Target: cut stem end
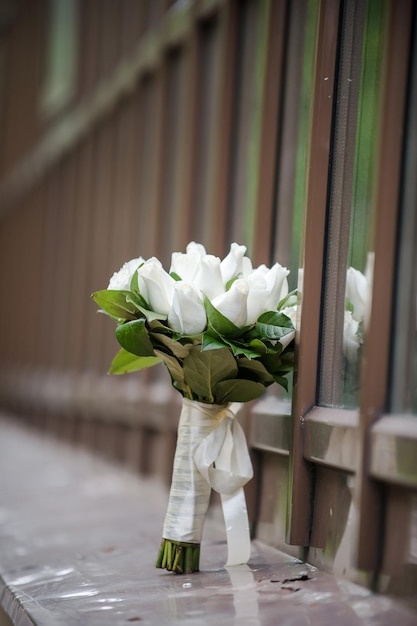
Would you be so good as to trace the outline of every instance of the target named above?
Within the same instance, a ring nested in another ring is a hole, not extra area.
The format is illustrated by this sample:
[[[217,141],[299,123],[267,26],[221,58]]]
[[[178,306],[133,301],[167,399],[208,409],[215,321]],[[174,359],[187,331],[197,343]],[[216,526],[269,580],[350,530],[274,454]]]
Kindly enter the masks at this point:
[[[155,567],[168,570],[178,574],[188,574],[199,571],[200,548],[200,544],[181,542],[163,538],[160,547],[156,561]]]

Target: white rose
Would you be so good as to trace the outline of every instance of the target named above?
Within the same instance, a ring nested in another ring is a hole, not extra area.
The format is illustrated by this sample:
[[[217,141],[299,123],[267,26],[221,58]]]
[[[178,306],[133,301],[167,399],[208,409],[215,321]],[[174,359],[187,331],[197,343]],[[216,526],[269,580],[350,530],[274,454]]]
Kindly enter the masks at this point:
[[[144,298],[147,300],[153,311],[166,315],[168,315],[172,305],[174,292],[175,280],[164,270],[160,261],[156,258],[152,257],[141,266],[138,271],[138,279],[139,289]]]
[[[266,311],[265,304],[267,293],[267,289],[266,280],[259,274],[255,276],[250,275],[247,279],[248,288],[247,305],[247,324],[254,324],[262,313]]]
[[[168,315],[168,323],[175,332],[187,335],[193,335],[200,334],[205,329],[207,322],[206,312],[202,301],[193,286],[178,280],[175,284],[172,307]]]
[[[203,245],[195,242],[190,242],[186,248],[186,253],[174,252],[171,256],[171,266],[170,271],[175,273],[185,282],[192,284],[195,276],[198,271],[200,264],[200,260],[206,255],[206,251]]]
[[[219,258],[212,255],[204,255],[200,260],[193,284],[200,293],[206,295],[210,301],[226,291],[223,283]]]
[[[247,257],[245,257],[246,247],[232,242],[228,255],[221,261],[221,268],[222,278],[225,285],[231,279],[238,275],[247,276],[252,269],[251,260]]]
[[[248,315],[247,324],[254,323],[263,312],[276,310],[280,300],[288,294],[288,284],[287,277],[290,271],[277,263],[271,268],[262,265],[252,271],[247,277],[247,282],[249,287],[248,302]]]
[[[343,345],[343,352],[350,363],[354,363],[357,359],[357,354],[360,344],[360,339],[358,335],[358,329],[359,325],[358,321],[354,319],[350,311],[345,311],[344,316]]]
[[[174,272],[185,282],[192,285],[196,288],[200,295],[204,294],[211,299],[224,292],[225,288],[223,283],[220,266],[220,259],[213,255],[207,255],[203,246],[192,241],[187,247],[187,253],[173,253],[172,256],[170,272]]]
[[[365,276],[358,270],[352,267],[349,267],[346,275],[346,290],[345,294],[347,299],[349,300],[353,307],[352,318],[358,322],[363,320],[365,316],[365,310],[367,305],[368,291],[368,282]]]
[[[136,271],[140,265],[146,261],[141,257],[130,260],[125,263],[119,271],[114,273],[109,282],[107,289],[114,290],[130,290],[130,284],[133,276]]]
[[[237,327],[242,327],[246,325],[247,313],[247,308],[248,286],[246,280],[242,279],[236,279],[228,291],[221,294],[212,300],[213,306],[219,311]]]

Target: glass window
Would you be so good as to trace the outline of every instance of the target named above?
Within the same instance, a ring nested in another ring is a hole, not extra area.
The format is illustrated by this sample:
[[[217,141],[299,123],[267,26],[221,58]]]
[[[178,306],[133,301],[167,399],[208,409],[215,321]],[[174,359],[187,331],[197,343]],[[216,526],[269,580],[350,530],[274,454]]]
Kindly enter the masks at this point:
[[[373,257],[372,248],[372,221],[378,146],[383,51],[386,29],[386,3],[379,0],[344,3],[343,16],[332,157],[328,225],[328,238],[325,275],[322,348],[320,362],[321,372],[319,401],[321,405],[354,408],[358,405],[357,394],[359,387],[361,358],[371,294]]]

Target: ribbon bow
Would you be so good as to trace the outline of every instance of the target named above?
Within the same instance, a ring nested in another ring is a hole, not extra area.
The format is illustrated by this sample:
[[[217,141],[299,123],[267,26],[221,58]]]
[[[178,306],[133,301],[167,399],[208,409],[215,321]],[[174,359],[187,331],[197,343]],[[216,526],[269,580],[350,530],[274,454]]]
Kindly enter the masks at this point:
[[[226,566],[237,565],[246,563],[250,556],[250,531],[245,497],[243,487],[253,476],[253,470],[247,446],[246,438],[243,430],[235,416],[240,407],[239,403],[234,403],[224,410],[224,415],[216,426],[197,446],[194,453],[194,461],[198,470],[210,486],[221,495],[222,508],[225,522],[228,550],[228,558]]]

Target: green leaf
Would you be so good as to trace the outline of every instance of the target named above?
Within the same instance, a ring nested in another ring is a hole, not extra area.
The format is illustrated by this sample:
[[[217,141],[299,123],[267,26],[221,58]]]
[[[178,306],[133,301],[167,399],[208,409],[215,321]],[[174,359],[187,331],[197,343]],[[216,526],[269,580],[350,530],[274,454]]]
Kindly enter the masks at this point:
[[[138,308],[149,322],[156,320],[165,320],[167,319],[167,315],[160,313],[155,312],[149,309],[147,309],[141,306],[138,307]]]
[[[132,292],[134,292],[138,294],[140,294],[140,292],[138,284],[138,275],[137,270],[133,273],[132,278],[130,284],[130,288]],[[139,269],[139,267],[142,267],[143,263],[142,263],[140,264],[139,264],[137,269]]]
[[[242,342],[225,339],[223,340],[231,349],[234,356],[244,356],[248,358],[248,359],[255,358],[259,357],[259,353],[246,344],[242,343]]]
[[[293,306],[297,305],[297,289],[295,289],[287,294],[284,298],[281,299],[279,303],[278,302],[277,310],[281,310],[284,307]]]
[[[149,338],[145,320],[141,319],[127,322],[121,325],[116,328],[116,336],[121,346],[129,352],[138,356],[155,356],[154,350],[151,342]]]
[[[255,326],[255,330],[259,338],[264,338],[272,340],[278,340],[294,330],[294,327],[289,317],[282,313],[270,311],[262,314],[259,318]]]
[[[170,276],[176,281],[179,282],[177,281],[182,281],[182,279],[178,274],[174,272],[170,272]]]
[[[253,400],[261,396],[265,390],[265,386],[261,383],[250,380],[236,379],[222,380],[215,386],[214,391],[215,402],[221,404],[229,402],[245,402]]]
[[[192,348],[192,344],[183,345],[177,341],[174,340],[165,334],[158,332],[153,333],[149,333],[153,344],[155,348],[155,342],[166,348],[176,357],[181,359],[186,357],[189,353],[190,349]]]
[[[242,334],[242,329],[240,329],[236,326],[229,320],[219,311],[215,308],[207,297],[205,297],[204,302],[206,312],[209,326],[217,333],[222,336],[237,336]]]
[[[146,301],[139,293],[131,291],[132,292],[125,292],[127,293],[126,297],[126,301],[133,304],[137,309],[141,308],[149,309],[149,306]]]
[[[219,349],[227,347],[227,345],[223,339],[220,336],[209,332],[211,331],[205,331],[202,335],[202,339],[201,350],[203,351],[208,350]]]
[[[148,324],[149,327],[152,333],[153,332],[162,333],[168,335],[168,336],[172,336],[173,332],[171,328],[170,328],[157,319],[153,320],[150,320]]]
[[[112,374],[119,375],[140,370],[149,367],[153,366],[162,361],[157,357],[152,356],[146,357],[138,357],[121,348],[114,358],[110,366],[108,374]]]
[[[354,311],[354,307],[352,303],[349,298],[346,298],[345,301],[345,309],[350,312],[353,313]]]
[[[269,354],[264,356],[259,359],[269,373],[274,376],[276,374],[283,371],[284,365],[283,361],[279,355],[273,354]]]
[[[173,386],[189,398],[192,399],[191,393],[185,381],[183,368],[179,362],[174,356],[166,354],[166,353],[156,348],[155,353],[165,364],[170,374]]]
[[[237,364],[239,369],[239,375],[242,375],[242,378],[246,378],[249,377],[259,381],[266,385],[272,384],[274,380],[273,376],[269,373],[263,364],[259,360],[253,359],[241,358],[237,360]]]
[[[216,384],[220,381],[229,378],[237,377],[238,368],[235,360],[229,349],[226,348],[213,350],[201,351],[199,347],[193,346],[188,356],[184,359],[183,364],[184,374],[185,380],[195,395],[200,398],[205,398],[210,402],[214,402],[213,390]]]
[[[263,355],[267,353],[267,348],[265,344],[259,339],[255,339],[251,341],[250,340],[249,346],[250,344],[251,349],[259,355]]]
[[[131,292],[119,290],[102,290],[93,293],[91,297],[103,311],[115,319],[123,319],[130,320],[135,319],[136,306],[131,302],[127,301],[127,296],[131,296]]]
[[[284,377],[276,375],[274,375],[274,379],[276,383],[277,383],[285,389],[285,391],[288,391],[288,380]]]
[[[228,280],[225,286],[225,290],[228,291],[229,291],[234,282],[240,277],[237,275]]]

